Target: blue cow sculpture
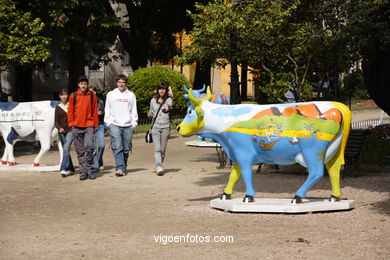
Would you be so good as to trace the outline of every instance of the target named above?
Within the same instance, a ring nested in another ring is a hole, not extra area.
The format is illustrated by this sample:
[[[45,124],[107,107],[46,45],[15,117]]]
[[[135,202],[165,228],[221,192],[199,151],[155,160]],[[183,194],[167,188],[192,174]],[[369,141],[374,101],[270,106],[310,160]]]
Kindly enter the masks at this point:
[[[230,101],[229,96],[227,96],[221,93],[213,93],[210,102],[217,104],[230,104]],[[204,84],[201,90],[190,90],[192,91],[192,95],[196,98],[202,98],[206,97],[206,93],[202,93],[206,90],[206,85]],[[182,88],[188,93],[184,95],[185,98],[189,100],[188,92],[189,92],[188,88],[185,86]],[[189,101],[190,104],[188,105],[191,105],[191,101]]]
[[[201,99],[194,96],[191,89],[187,93],[192,103],[187,110],[187,115],[177,128],[179,134],[185,137],[197,135],[207,138],[213,138],[221,145],[232,162],[234,167],[230,174],[229,180],[220,199],[230,199],[236,182],[242,174],[246,187],[246,194],[243,202],[253,202],[255,193],[252,181],[252,164],[265,163],[287,165],[298,163],[308,168],[308,176],[305,182],[297,191],[291,203],[300,203],[308,191],[323,175],[325,163],[329,173],[332,189],[330,201],[340,201],[340,169],[344,162],[344,152],[350,128],[351,116],[350,110],[343,104],[336,102],[325,102],[293,103],[266,105],[243,104],[239,105],[221,105],[210,103],[212,95],[208,87],[206,97]]]
[[[211,98],[210,102],[217,104],[230,104],[230,101],[229,96],[219,93],[214,93],[216,94],[212,94],[212,98]],[[206,90],[206,85],[204,84],[201,90],[191,90],[192,95],[196,98],[202,98],[206,97],[206,93],[202,93]],[[199,143],[200,142],[206,140],[208,141],[206,142],[214,142],[214,140],[210,138],[204,138],[200,136],[199,135],[197,139]],[[189,91],[186,86],[183,87],[187,94],[184,94],[184,96],[189,102],[189,107],[192,103],[191,100],[189,100],[189,98],[188,93]]]

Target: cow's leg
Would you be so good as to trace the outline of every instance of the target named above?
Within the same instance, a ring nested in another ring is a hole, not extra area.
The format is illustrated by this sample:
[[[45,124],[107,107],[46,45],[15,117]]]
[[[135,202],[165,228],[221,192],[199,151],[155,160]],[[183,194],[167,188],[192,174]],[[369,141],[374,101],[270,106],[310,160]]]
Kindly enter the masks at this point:
[[[59,134],[56,128],[54,128],[54,130],[52,132],[52,140],[56,140],[57,143],[60,156],[59,165],[60,166],[62,162],[63,156],[63,148],[62,144],[60,140]]]
[[[329,200],[332,201],[339,201],[340,199],[341,194],[340,183],[340,171],[341,167],[344,163],[340,155],[340,149],[334,156],[326,165],[330,178],[330,179],[332,190],[331,196]]]
[[[320,179],[323,177],[324,167],[323,160],[307,160],[305,159],[306,162],[308,167],[308,176],[306,180],[303,185],[299,188],[295,195],[295,196],[292,201],[292,203],[301,203],[303,198],[311,187]]]
[[[5,144],[5,150],[4,154],[5,158],[4,162],[7,162],[8,164],[8,166],[14,166],[15,164],[15,160],[13,152],[13,144],[9,144],[7,141]],[[2,163],[3,165],[3,162]]]
[[[228,183],[225,188],[223,194],[221,195],[221,199],[231,199],[231,196],[234,190],[234,187],[241,175],[241,171],[239,165],[237,164],[233,164],[233,169],[230,174],[229,178]]]
[[[241,164],[240,165],[241,173],[246,186],[246,194],[244,198],[243,202],[253,202],[254,200],[255,191],[253,186],[252,179],[252,169],[251,164],[247,163],[243,163]]]
[[[41,158],[44,154],[50,150],[51,142],[51,135],[47,133],[46,132],[46,136],[45,134],[38,135],[41,147],[40,151],[36,157],[35,157],[34,161],[33,166],[39,166],[39,161],[40,163]]]
[[[8,151],[6,146],[4,149],[3,155],[1,161],[1,165],[5,165],[7,164],[8,156]]]

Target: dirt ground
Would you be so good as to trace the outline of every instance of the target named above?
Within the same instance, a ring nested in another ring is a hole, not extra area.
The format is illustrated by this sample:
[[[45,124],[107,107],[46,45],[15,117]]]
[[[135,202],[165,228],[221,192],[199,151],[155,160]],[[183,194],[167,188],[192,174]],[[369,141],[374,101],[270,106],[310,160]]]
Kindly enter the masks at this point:
[[[129,174],[124,177],[114,177],[113,170],[114,160],[107,141],[104,159],[106,169],[94,180],[79,181],[78,175],[63,178],[56,172],[0,172],[0,259],[233,259],[239,258],[248,259],[390,259],[390,173],[378,173],[356,178],[342,179],[342,197],[357,201],[357,207],[351,211],[309,214],[234,214],[211,209],[208,202],[220,194],[227,182],[229,169],[217,169],[217,157],[214,148],[192,148],[184,145],[185,141],[192,140],[173,135],[168,144],[168,151],[165,166],[168,172],[165,176],[159,177],[153,171],[152,145],[144,143],[142,136],[134,138],[134,149],[129,161]],[[280,173],[270,167],[253,177],[257,197],[290,198],[307,177],[302,173]],[[326,198],[330,195],[330,186],[328,178],[324,178],[313,187],[307,196]],[[18,162],[30,163],[36,155],[22,150],[16,157]],[[58,160],[58,152],[52,151],[44,156],[42,163],[55,164]],[[240,179],[234,197],[244,197],[245,186]],[[216,242],[216,238],[230,242]]]

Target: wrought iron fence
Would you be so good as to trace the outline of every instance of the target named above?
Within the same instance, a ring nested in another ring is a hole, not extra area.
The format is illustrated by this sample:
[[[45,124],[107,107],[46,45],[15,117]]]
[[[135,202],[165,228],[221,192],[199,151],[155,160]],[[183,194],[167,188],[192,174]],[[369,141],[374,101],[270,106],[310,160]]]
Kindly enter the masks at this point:
[[[135,129],[135,134],[142,133],[146,133],[150,128],[152,119],[148,118],[139,118],[137,127]],[[175,129],[180,122],[184,119],[184,115],[174,115],[176,116],[171,116],[171,129]]]
[[[352,129],[367,129],[372,128],[379,125],[386,124],[390,124],[390,117],[386,117],[382,119],[374,119],[364,120],[353,122],[352,121],[351,128]]]

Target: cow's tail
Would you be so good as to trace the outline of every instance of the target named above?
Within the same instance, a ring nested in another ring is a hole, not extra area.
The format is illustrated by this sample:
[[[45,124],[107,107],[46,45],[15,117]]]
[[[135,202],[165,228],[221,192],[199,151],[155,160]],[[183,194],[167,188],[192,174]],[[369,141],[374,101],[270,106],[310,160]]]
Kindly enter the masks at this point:
[[[332,105],[340,111],[342,115],[342,125],[340,131],[342,131],[342,137],[341,142],[338,149],[330,160],[326,164],[329,173],[332,189],[332,196],[336,197],[340,197],[341,193],[340,188],[340,172],[341,166],[345,164],[344,155],[345,150],[350,130],[351,120],[351,112],[348,107],[341,103],[336,102],[332,102]]]

